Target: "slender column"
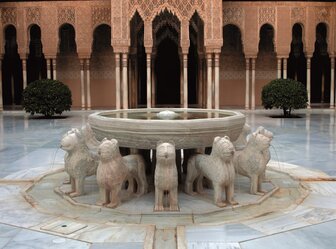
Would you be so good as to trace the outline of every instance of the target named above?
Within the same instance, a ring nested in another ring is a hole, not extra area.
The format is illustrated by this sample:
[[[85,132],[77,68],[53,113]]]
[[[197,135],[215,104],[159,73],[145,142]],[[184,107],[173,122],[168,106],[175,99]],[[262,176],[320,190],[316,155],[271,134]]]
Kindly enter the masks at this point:
[[[331,84],[330,88],[331,86],[330,93],[330,108],[334,108],[335,106],[335,58],[333,57],[331,57]]]
[[[200,56],[198,62],[198,77],[197,81],[198,83],[197,87],[198,99],[198,104],[203,107],[203,95],[202,97],[203,91],[202,92],[203,82],[203,69],[201,55]]]
[[[310,107],[311,101],[311,57],[307,57],[307,84],[306,88],[307,87],[308,103],[308,108],[312,108]]]
[[[52,63],[53,73],[53,79],[56,80],[57,80],[57,77],[56,73],[57,75],[56,66],[56,58],[52,58],[54,59],[51,59]]]
[[[212,55],[211,53],[207,53],[207,109],[212,109]]]
[[[2,58],[0,55],[0,111],[4,110],[3,109],[3,101],[2,86]]]
[[[147,72],[147,108],[151,108],[151,53],[146,53]]]
[[[254,58],[253,57],[251,61],[252,69],[252,74],[251,95],[251,109],[254,110],[255,108],[255,63],[256,59]]]
[[[121,102],[120,89],[121,91],[120,80],[120,55],[121,54],[117,53],[115,55],[115,63],[116,71],[115,75],[116,79],[116,109],[119,110],[121,106],[120,107]]]
[[[90,59],[87,59],[86,62],[86,68],[87,72],[86,70],[87,75],[86,80],[87,78],[87,87],[86,85],[87,93],[87,109],[90,110],[91,110],[91,99],[90,78]]]
[[[84,61],[86,60],[80,59],[80,69],[81,85],[81,106],[82,110],[85,110],[85,93],[84,76]]]
[[[219,84],[219,53],[215,53],[215,60],[214,58],[215,64],[215,109],[219,109],[220,107],[220,98],[219,93],[220,89]]]
[[[286,79],[287,79],[287,58],[283,58],[283,78]]]
[[[280,79],[281,77],[281,61],[282,59],[281,58],[277,58],[277,78]]]
[[[250,58],[246,58],[246,78],[245,95],[245,109],[248,110],[249,108],[249,104],[250,100],[249,95],[250,90],[249,87],[250,86],[249,82],[250,66]]]
[[[27,86],[27,61],[26,59],[22,59],[22,63],[23,77],[23,88],[24,90]]]
[[[185,54],[184,52],[183,57],[183,106],[184,108],[188,108],[188,54]]]
[[[50,59],[47,58],[46,60],[47,66],[47,78],[50,79],[51,79],[51,66]]]
[[[154,70],[151,70],[151,106],[155,107],[154,106],[156,105],[155,100],[156,102],[155,90],[156,86],[154,85],[156,84],[155,79]],[[155,55],[151,54],[153,55],[152,62],[152,63],[150,64],[155,65]]]
[[[127,53],[123,53],[122,56],[122,69],[123,77],[122,75],[123,83],[123,109],[128,109],[128,76],[127,72],[128,68],[127,69],[128,63],[128,55]]]

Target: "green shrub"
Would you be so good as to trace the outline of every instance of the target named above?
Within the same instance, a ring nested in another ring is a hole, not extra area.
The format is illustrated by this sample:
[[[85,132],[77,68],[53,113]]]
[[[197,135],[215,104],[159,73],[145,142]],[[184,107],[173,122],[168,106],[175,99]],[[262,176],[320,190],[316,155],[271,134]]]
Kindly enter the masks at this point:
[[[62,114],[62,112],[70,110],[72,104],[71,93],[70,89],[66,85],[61,82],[54,80],[46,79],[38,80],[31,83],[24,89],[23,94],[23,106],[24,110],[32,115],[36,113],[40,113],[47,117],[51,117],[57,114]]]
[[[272,81],[263,87],[262,92],[262,104],[266,109],[279,108],[283,109],[284,114],[285,118],[291,116],[291,112],[293,109],[306,108],[308,99],[306,89],[304,85],[300,82],[294,80],[288,79],[277,79]]]

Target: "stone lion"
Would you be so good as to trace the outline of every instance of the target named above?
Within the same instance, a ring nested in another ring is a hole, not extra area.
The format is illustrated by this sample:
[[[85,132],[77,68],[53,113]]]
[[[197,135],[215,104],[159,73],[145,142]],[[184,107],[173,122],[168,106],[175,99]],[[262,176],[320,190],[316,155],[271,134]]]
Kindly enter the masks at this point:
[[[239,204],[234,199],[234,187],[235,171],[233,163],[233,158],[235,151],[235,149],[228,136],[223,137],[216,137],[213,143],[212,150],[210,155],[205,155],[201,154],[192,156],[189,160],[187,167],[188,167],[185,185],[185,193],[192,195],[196,194],[193,190],[194,181],[197,180],[196,187],[196,191],[201,194],[203,190],[203,177],[205,177],[211,181],[214,189],[214,203],[220,207],[225,207],[226,204],[222,197],[223,191],[225,192],[227,202],[233,205]]]
[[[136,184],[137,188],[136,194],[139,196],[146,194],[148,191],[148,185],[146,177],[145,166],[145,162],[143,157],[139,154],[131,154],[133,155],[128,155],[123,157],[123,159],[127,167],[128,171],[128,192],[133,193],[134,191],[134,179]]]
[[[164,195],[168,193],[169,208],[168,206],[167,210],[172,211],[178,211],[178,176],[176,164],[175,146],[171,143],[164,142],[162,143],[158,143],[156,150],[156,167],[154,176],[155,192],[155,202],[154,211],[164,211]]]
[[[121,155],[119,149],[118,141],[115,139],[108,140],[104,139],[98,149],[99,158],[99,162],[97,170],[97,181],[99,188],[99,200],[96,205],[105,205],[108,207],[113,208],[117,207],[120,203],[120,197],[119,195],[123,184],[128,174],[128,170],[126,164]]]
[[[269,149],[272,138],[268,136],[264,135],[257,130],[256,132],[252,133],[245,147],[242,151],[238,151],[235,155],[234,160],[234,164],[237,172],[242,175],[249,177],[251,182],[250,185],[250,194],[263,195],[264,193],[261,188],[264,177],[266,166],[270,158]]]
[[[62,139],[60,147],[67,152],[64,159],[65,165],[65,171],[70,175],[71,190],[67,192],[71,197],[75,197],[84,194],[84,182],[86,177],[96,174],[98,163],[98,159],[97,155],[90,150],[86,143],[86,139],[85,132],[89,132],[90,127],[86,127],[81,130],[77,129],[72,129],[65,134]]]

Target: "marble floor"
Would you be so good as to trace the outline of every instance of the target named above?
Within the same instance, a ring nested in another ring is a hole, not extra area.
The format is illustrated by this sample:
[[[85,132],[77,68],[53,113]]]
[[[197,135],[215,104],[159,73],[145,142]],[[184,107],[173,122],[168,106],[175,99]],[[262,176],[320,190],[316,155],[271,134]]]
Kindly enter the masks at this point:
[[[26,200],[21,192],[42,175],[53,170],[62,169],[64,152],[59,149],[59,143],[63,134],[71,128],[85,125],[88,115],[93,112],[83,111],[74,111],[63,114],[67,118],[47,119],[32,117],[20,111],[5,111],[0,113],[0,248],[116,248],[120,249],[131,248],[188,248],[192,249],[229,248],[285,248],[335,248],[336,242],[336,165],[336,111],[328,109],[313,109],[293,112],[301,118],[282,119],[269,116],[282,114],[280,111],[246,111],[242,110],[253,130],[261,125],[274,133],[271,150],[273,163],[272,168],[289,173],[294,177],[305,179],[302,184],[311,192],[301,203],[289,209],[248,220],[248,219],[235,223],[216,222],[216,224],[189,225],[177,228],[177,235],[170,229],[155,229],[155,226],[123,225],[110,219],[109,222],[100,224],[87,222],[83,224],[76,220],[76,214],[72,213],[65,221],[63,214],[51,215],[40,210]],[[66,222],[74,227],[79,226],[82,230],[67,234],[41,229],[56,222]],[[99,215],[104,217],[109,215],[103,212]],[[294,165],[299,165],[310,171],[303,169]],[[315,170],[319,177],[314,177]],[[53,205],[51,200],[44,200]]]

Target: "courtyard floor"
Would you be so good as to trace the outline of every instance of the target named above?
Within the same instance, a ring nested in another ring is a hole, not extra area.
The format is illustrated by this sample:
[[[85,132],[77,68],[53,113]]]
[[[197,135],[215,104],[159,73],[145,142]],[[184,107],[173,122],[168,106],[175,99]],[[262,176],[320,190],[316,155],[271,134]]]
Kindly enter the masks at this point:
[[[53,191],[66,176],[62,171],[64,152],[58,147],[62,136],[71,128],[79,128],[86,124],[88,115],[94,111],[73,111],[62,114],[67,118],[45,119],[30,116],[21,111],[5,111],[0,114],[0,248],[89,248],[93,249],[108,248],[126,249],[147,248],[163,249],[168,248],[213,249],[240,249],[265,248],[280,249],[295,248],[314,249],[335,248],[336,238],[336,111],[328,109],[297,110],[293,112],[301,118],[282,119],[269,117],[273,115],[280,115],[281,111],[267,111],[263,110],[249,111],[240,110],[246,115],[246,121],[254,130],[261,125],[274,133],[271,150],[272,158],[267,175],[279,186],[278,190],[269,200],[253,205],[250,209],[244,207],[210,214],[184,216],[164,214],[153,216],[147,214],[142,216],[122,215],[103,208],[97,209],[88,205],[78,207]],[[181,194],[182,201],[189,201]]]

